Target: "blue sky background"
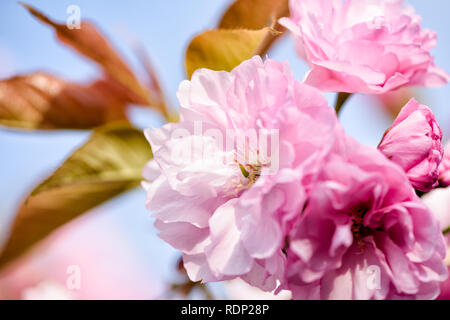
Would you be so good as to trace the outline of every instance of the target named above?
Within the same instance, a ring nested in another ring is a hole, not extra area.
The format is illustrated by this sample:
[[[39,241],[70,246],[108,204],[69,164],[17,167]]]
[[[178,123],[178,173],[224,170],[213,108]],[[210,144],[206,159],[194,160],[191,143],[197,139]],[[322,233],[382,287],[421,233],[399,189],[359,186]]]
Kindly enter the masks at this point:
[[[126,1],[86,0],[77,1],[73,0],[27,0],[55,20],[66,21],[66,8],[73,4],[80,6],[82,18],[94,21],[103,31],[139,74],[139,64],[130,48],[130,39],[135,36],[147,49],[159,74],[168,99],[176,107],[176,92],[178,85],[185,77],[183,61],[185,48],[193,36],[203,30],[214,27],[230,0],[130,0]],[[0,5],[0,77],[4,78],[12,75],[38,71],[51,72],[71,80],[87,81],[99,75],[98,68],[57,42],[51,30],[34,19],[15,0],[1,0]],[[78,146],[88,137],[88,132],[72,131],[61,131],[28,133],[0,129],[0,233],[6,228],[22,198],[40,181],[51,172]],[[95,213],[89,223],[96,223],[101,227],[103,219],[114,220],[123,228],[122,237],[134,245],[151,271],[169,280],[177,253],[156,237],[149,214],[144,207],[145,193],[141,190],[136,190],[113,200],[103,206],[100,214]],[[361,142],[370,145],[376,145],[385,130],[390,126],[391,120],[380,109],[373,100],[358,94],[346,105],[341,119],[347,131]],[[438,33],[439,41],[433,52],[438,65],[450,72],[450,21],[448,17],[450,10],[450,0],[408,0],[423,17],[423,27],[433,29]],[[430,106],[434,110],[446,137],[450,137],[450,91],[448,86],[437,89],[420,89],[421,102]],[[307,65],[296,57],[291,40],[286,36],[269,53],[269,57],[280,60],[288,60],[297,79],[301,80],[307,70]],[[158,126],[162,121],[150,111],[134,110],[130,113],[139,127]],[[335,96],[327,95],[332,104]]]

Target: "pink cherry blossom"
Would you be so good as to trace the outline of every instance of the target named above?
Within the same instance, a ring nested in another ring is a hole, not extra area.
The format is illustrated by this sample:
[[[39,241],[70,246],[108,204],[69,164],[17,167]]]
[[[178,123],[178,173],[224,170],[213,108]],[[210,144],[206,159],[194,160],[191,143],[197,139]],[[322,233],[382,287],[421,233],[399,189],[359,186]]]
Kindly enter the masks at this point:
[[[406,86],[420,86],[433,87],[443,85],[449,81],[449,75],[434,64],[430,51],[437,44],[437,37],[433,31],[421,29],[421,17],[415,13],[412,7],[406,5],[400,0],[290,0],[291,18],[281,18],[280,23],[290,30],[295,40],[297,52],[309,64],[310,69],[305,82],[327,92],[357,92],[378,94]]]
[[[336,137],[334,131],[337,126],[335,113],[318,90],[295,81],[287,64],[268,59],[264,62],[257,56],[240,65],[230,72],[220,72],[202,69],[195,72],[191,80],[182,82],[178,92],[180,104],[180,122],[145,132],[151,144],[155,159],[144,168],[144,178],[152,183],[143,183],[147,193],[147,208],[154,212],[155,226],[161,231],[160,237],[175,248],[183,252],[184,265],[192,281],[218,281],[239,277],[251,284],[267,291],[273,291],[284,274],[285,256],[282,252],[286,231],[304,204],[305,199],[301,181],[301,170],[294,169],[331,148]],[[215,130],[224,135],[230,131],[234,133],[255,129],[276,130],[279,134],[279,169],[275,172],[269,172],[270,163],[258,158],[262,150],[249,148],[249,153],[257,154],[256,162],[236,160],[238,156],[247,153],[236,146],[230,150],[224,150],[222,140],[210,136],[203,132],[194,132],[200,123],[204,130]]]
[[[450,186],[450,141],[446,146],[444,150],[444,155],[441,163],[439,167],[439,182],[443,187],[447,187]]]
[[[388,129],[379,146],[380,151],[390,159],[404,169],[412,185],[418,190],[425,192],[429,191],[438,185],[439,167],[443,156],[442,137],[442,132],[435,118],[433,113],[428,107],[421,105],[412,98],[402,110],[394,122],[390,129]]]
[[[311,183],[305,186],[308,196],[308,201],[301,216],[292,229],[288,239],[287,264],[286,270],[287,289],[291,290],[295,299],[434,299],[439,293],[439,285],[447,276],[447,269],[443,262],[445,255],[445,246],[438,222],[414,192],[401,168],[386,159],[379,151],[361,145],[348,137],[343,149],[336,153],[331,153],[323,164],[322,168]]]

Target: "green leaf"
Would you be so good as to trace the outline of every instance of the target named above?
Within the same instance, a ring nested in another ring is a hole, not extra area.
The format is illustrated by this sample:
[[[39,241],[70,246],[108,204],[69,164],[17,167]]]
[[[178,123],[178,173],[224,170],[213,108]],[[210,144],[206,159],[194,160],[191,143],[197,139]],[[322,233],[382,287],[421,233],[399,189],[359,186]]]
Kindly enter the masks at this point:
[[[0,268],[25,252],[60,226],[79,216],[88,210],[120,194],[137,186],[141,180],[141,172],[143,167],[152,156],[151,149],[142,132],[126,123],[115,123],[101,127],[94,131],[90,139],[70,156],[51,176],[36,188],[21,206],[15,219],[8,239],[0,255]]]
[[[194,71],[200,68],[206,68],[214,70],[219,70],[230,71],[239,64],[255,55],[262,55],[265,51],[266,42],[277,34],[269,27],[258,30],[253,30],[241,29],[229,30],[223,29],[206,31],[197,36],[193,39],[188,47],[186,54],[186,69],[189,79]]]

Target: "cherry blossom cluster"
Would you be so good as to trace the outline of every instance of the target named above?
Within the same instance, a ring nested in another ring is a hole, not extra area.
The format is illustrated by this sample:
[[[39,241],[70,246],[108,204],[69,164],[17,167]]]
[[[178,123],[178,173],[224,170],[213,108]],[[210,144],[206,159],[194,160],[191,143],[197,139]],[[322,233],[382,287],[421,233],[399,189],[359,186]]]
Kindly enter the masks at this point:
[[[265,291],[290,290],[293,299],[435,299],[439,294],[440,283],[447,278],[446,249],[441,225],[419,196],[437,187],[450,185],[450,152],[444,155],[441,130],[430,108],[413,99],[406,104],[376,148],[364,146],[348,135],[338,120],[335,110],[328,105],[322,92],[371,93],[379,94],[409,85],[436,86],[448,83],[449,75],[434,64],[429,50],[436,44],[436,34],[420,27],[420,17],[400,0],[290,0],[291,17],[279,20],[292,33],[299,56],[308,62],[310,70],[303,82],[296,81],[288,64],[256,56],[242,63],[230,72],[199,69],[179,86],[180,121],[145,131],[155,157],[144,169],[147,208],[153,212],[160,238],[182,252],[184,265],[192,281],[212,282],[239,278]]]

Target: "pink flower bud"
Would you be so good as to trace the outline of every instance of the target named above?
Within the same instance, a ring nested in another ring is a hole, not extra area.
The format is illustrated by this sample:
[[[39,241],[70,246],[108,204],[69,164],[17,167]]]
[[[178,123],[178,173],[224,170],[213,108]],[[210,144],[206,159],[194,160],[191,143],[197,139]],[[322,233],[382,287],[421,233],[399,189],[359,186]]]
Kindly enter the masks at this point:
[[[403,168],[414,188],[420,191],[425,192],[429,191],[438,185],[439,170],[438,169],[443,156],[442,136],[442,132],[435,118],[433,113],[427,106],[421,105],[414,99],[412,98],[402,110],[390,129],[388,129],[379,146],[380,151],[391,160]]]

